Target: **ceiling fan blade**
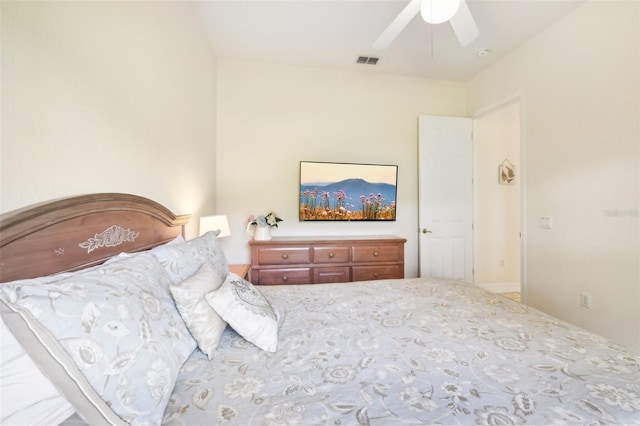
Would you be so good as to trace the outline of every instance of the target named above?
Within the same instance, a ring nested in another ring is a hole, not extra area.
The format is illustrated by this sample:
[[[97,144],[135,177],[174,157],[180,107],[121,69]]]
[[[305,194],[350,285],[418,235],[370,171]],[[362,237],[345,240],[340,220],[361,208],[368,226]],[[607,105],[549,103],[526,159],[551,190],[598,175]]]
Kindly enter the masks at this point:
[[[383,32],[373,44],[373,49],[384,49],[390,46],[400,33],[419,12],[420,8],[421,0],[411,0],[400,13]]]
[[[479,30],[465,0],[461,0],[458,11],[450,21],[451,26],[458,39],[462,47],[466,46],[473,42],[479,35]]]

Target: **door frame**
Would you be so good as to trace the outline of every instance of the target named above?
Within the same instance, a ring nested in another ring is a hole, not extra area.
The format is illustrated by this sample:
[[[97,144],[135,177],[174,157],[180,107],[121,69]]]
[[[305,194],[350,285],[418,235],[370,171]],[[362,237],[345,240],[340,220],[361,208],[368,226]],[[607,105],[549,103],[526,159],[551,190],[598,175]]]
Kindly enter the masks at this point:
[[[520,185],[520,285],[521,300],[526,305],[527,273],[527,261],[526,242],[527,238],[526,191],[526,164],[526,147],[525,104],[522,93],[518,92],[508,96],[500,100],[478,110],[472,114],[473,125],[474,129],[476,120],[486,115],[501,109],[510,104],[515,102],[519,102],[519,126],[520,160],[518,177]],[[473,223],[477,223],[478,199],[477,201],[478,186],[478,147],[475,135],[472,139],[473,149]],[[474,245],[473,256],[474,270],[477,263],[477,246],[476,229],[474,225],[473,234]],[[474,285],[476,285],[476,274],[474,274]]]

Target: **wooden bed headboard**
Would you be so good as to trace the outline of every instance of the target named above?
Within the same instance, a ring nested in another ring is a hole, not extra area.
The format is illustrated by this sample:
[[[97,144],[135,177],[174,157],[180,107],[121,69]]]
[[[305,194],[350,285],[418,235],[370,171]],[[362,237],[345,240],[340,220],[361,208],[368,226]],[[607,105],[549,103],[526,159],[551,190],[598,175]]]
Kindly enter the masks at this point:
[[[167,208],[149,199],[129,194],[101,193],[62,199],[31,206],[0,215],[0,282],[30,278],[79,269],[98,264],[121,252],[134,252],[148,249],[169,241],[179,235],[184,235],[184,227],[191,215],[175,215]]]

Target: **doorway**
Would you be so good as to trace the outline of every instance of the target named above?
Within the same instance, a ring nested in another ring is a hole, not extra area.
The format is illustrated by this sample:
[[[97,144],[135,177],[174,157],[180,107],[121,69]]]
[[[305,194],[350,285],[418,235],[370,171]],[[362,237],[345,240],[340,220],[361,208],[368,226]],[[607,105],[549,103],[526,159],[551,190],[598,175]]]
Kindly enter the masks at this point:
[[[474,137],[474,246],[475,284],[496,293],[507,293],[516,297],[522,294],[521,218],[523,169],[521,161],[521,144],[520,101],[516,99],[492,109],[474,118],[473,123]]]

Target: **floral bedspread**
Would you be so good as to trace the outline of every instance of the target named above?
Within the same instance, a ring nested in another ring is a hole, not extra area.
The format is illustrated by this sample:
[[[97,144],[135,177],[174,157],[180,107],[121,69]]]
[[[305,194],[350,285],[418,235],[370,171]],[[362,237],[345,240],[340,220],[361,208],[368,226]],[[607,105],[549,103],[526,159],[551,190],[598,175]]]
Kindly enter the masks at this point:
[[[267,353],[247,342],[227,327],[216,356],[211,362],[197,350],[183,367],[163,421],[168,425],[230,424],[235,425],[312,425],[499,424],[640,424],[640,355],[540,312],[473,286],[455,282],[424,279],[405,279],[341,284],[259,287],[281,314],[277,353]]]

